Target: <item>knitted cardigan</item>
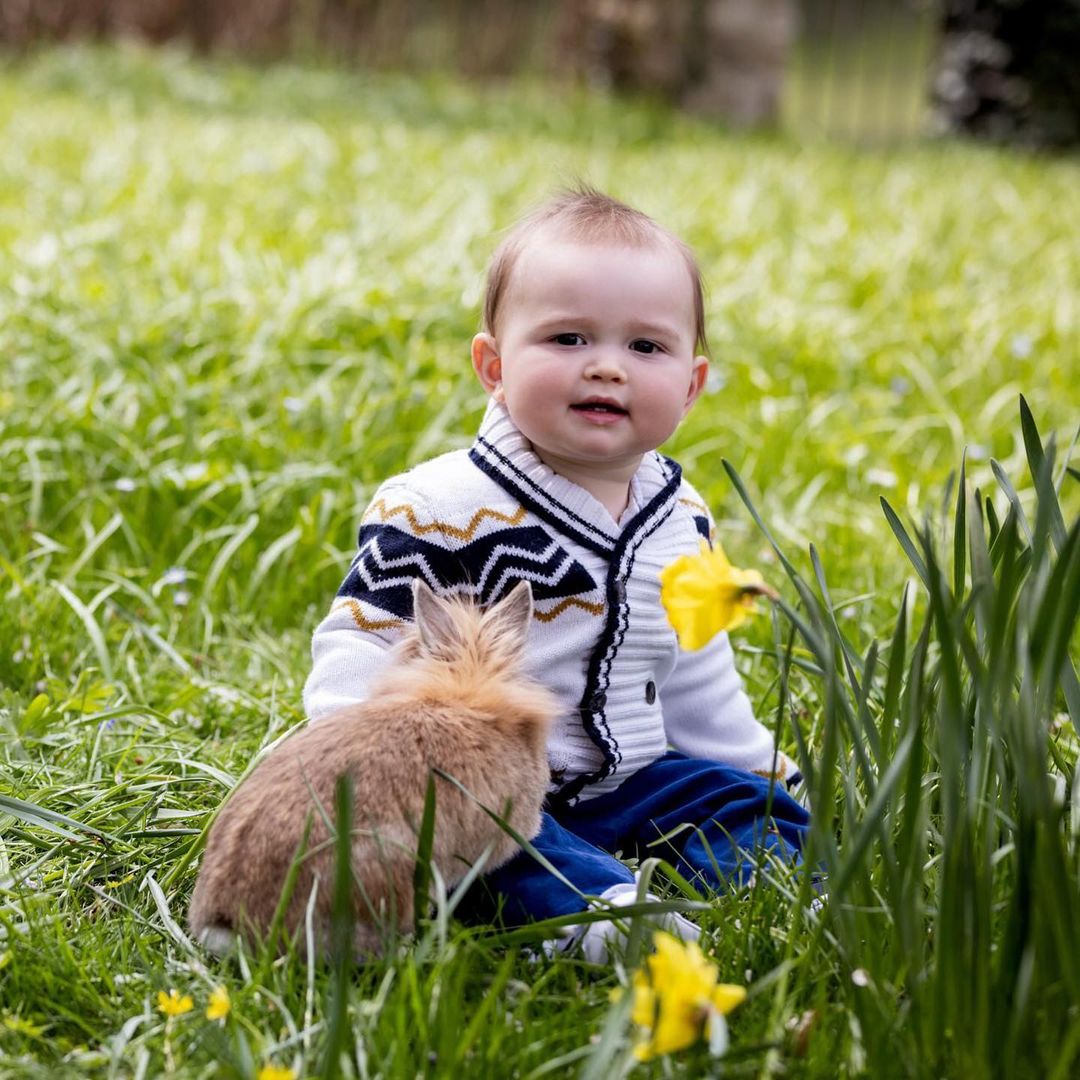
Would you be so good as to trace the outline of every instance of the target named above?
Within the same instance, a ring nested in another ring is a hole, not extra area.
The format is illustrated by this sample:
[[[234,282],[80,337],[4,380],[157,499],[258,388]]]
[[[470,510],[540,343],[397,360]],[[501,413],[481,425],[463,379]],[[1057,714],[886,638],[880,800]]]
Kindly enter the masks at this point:
[[[618,524],[589,492],[546,467],[500,405],[491,403],[472,449],[443,454],[383,483],[362,518],[358,551],[329,613],[313,633],[313,668],[304,688],[304,705],[312,722],[360,699],[411,615],[411,578],[421,576],[437,593],[465,593],[487,604],[500,598],[520,579],[531,581],[535,605],[527,672],[553,690],[565,708],[550,735],[551,799],[572,803],[606,793],[672,747],[689,755],[712,759],[792,783],[798,776],[792,761],[775,751],[771,733],[756,720],[737,673],[726,633],[696,652],[681,651],[660,602],[660,570],[679,555],[698,551],[700,537],[711,538],[712,524],[708,509],[673,461],[655,452],[646,455],[630,484],[630,502]]]

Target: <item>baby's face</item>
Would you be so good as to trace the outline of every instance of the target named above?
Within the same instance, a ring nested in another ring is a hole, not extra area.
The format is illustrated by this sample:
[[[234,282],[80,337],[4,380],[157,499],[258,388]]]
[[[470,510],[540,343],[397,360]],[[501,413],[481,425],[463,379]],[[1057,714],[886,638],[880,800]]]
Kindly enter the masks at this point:
[[[473,347],[474,366],[491,395],[504,402],[512,418],[543,460],[555,470],[581,481],[582,470],[625,471],[632,476],[643,454],[656,448],[671,435],[703,387],[708,360],[695,354],[695,319],[690,271],[677,251],[661,241],[646,247],[583,243],[540,234],[522,251],[512,272],[495,335],[478,334]]]

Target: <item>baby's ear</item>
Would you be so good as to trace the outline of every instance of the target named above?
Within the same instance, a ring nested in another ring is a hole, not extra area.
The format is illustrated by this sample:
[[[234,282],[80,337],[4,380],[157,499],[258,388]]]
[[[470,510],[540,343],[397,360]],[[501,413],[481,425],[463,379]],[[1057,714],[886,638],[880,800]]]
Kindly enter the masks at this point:
[[[686,400],[681,415],[685,417],[705,387],[707,380],[709,368],[709,360],[704,354],[694,357],[691,373],[691,377]]]
[[[421,578],[417,577],[412,581],[413,611],[414,619],[421,644],[428,653],[435,655],[446,655],[447,646],[458,639],[459,631],[450,606],[438,597]]]
[[[505,598],[486,611],[483,617],[483,626],[485,633],[493,640],[516,652],[522,651],[526,645],[533,614],[533,601],[530,583],[523,580],[518,583]]]
[[[489,333],[483,332],[475,335],[472,342],[472,364],[477,375],[486,392],[498,400],[502,400],[502,387],[501,354],[495,338]]]

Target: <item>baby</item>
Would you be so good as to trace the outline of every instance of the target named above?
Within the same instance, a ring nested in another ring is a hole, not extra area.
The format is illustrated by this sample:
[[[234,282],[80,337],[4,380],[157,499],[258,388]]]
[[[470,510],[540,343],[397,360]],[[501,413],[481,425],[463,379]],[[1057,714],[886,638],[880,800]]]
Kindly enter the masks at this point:
[[[329,614],[314,632],[312,670],[303,693],[312,722],[360,699],[411,615],[411,579],[419,575],[438,593],[462,592],[493,603],[522,579],[531,583],[536,606],[529,645],[531,673],[554,691],[564,708],[548,742],[551,782],[541,832],[531,842],[574,887],[570,888],[525,851],[484,879],[461,907],[478,920],[499,911],[511,923],[584,911],[594,897],[617,905],[635,901],[635,876],[614,854],[667,857],[685,877],[711,887],[747,878],[763,850],[797,862],[809,817],[787,791],[800,777],[753,714],[724,633],[696,652],[681,651],[660,602],[660,570],[714,532],[709,510],[673,461],[657,452],[696,401],[706,382],[703,286],[694,256],[685,244],[645,214],[587,188],[560,194],[514,227],[500,244],[489,268],[482,330],[472,341],[472,365],[490,401],[473,447],[439,456],[383,483],[362,519],[357,554]],[[605,955],[612,923],[585,924],[565,940],[595,959]],[[692,923],[675,918],[677,933],[695,937]]]

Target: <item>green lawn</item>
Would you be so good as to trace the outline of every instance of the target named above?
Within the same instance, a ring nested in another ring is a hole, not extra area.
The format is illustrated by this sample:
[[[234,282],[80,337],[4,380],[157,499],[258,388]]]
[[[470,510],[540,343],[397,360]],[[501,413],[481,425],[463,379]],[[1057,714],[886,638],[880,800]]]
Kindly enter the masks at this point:
[[[310,1076],[612,1076],[625,1066],[630,1033],[608,996],[632,968],[546,960],[435,917],[418,942],[386,961],[346,974],[258,954],[219,963],[192,949],[182,932],[203,826],[257,751],[298,721],[309,638],[350,562],[359,516],[378,481],[420,459],[469,442],[484,405],[467,360],[493,236],[554,187],[580,176],[654,214],[697,248],[708,280],[713,385],[668,448],[712,502],[732,561],[761,569],[784,594],[784,610],[738,634],[739,662],[761,716],[778,721],[784,745],[809,751],[817,855],[831,870],[830,904],[818,920],[805,915],[807,884],[783,878],[714,900],[699,917],[724,981],[748,984],[751,999],[733,1015],[725,1076],[1071,1076],[1080,1057],[1080,785],[1074,786],[1077,636],[1080,487],[1063,463],[1080,417],[1080,163],[926,142],[873,150],[730,133],[653,108],[522,84],[482,89],[448,81],[199,63],[174,53],[52,50],[0,71],[0,1076],[253,1076],[270,1061]],[[703,1047],[635,1070],[638,1075],[697,1075],[713,1068]],[[155,1006],[158,990],[190,993],[196,1008],[168,1023]],[[203,1018],[210,989],[223,983],[233,998],[228,1025]],[[777,544],[771,547],[721,462],[727,459]],[[878,502],[883,495],[908,533],[909,558]],[[1036,485],[1043,444],[1056,432],[1057,456]],[[1042,436],[1021,425],[1021,393]],[[812,542],[830,593],[813,582]],[[967,498],[956,500],[965,447]]]

